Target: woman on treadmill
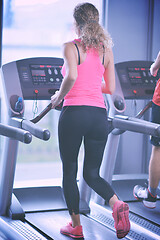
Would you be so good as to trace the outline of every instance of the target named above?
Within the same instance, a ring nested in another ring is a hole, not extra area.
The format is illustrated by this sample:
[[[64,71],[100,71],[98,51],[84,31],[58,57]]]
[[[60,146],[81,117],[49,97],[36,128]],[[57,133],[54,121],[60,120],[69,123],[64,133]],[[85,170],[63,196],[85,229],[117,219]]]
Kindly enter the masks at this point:
[[[63,165],[63,183],[64,195],[71,218],[71,222],[60,229],[60,232],[73,238],[79,238],[83,237],[83,232],[80,220],[79,209],[79,192],[76,179],[78,165],[77,161],[80,147],[83,140],[85,154],[84,158],[83,175],[86,182],[92,189],[108,202],[113,211],[112,215],[115,221],[116,234],[118,238],[122,238],[127,235],[130,229],[129,214],[129,208],[127,204],[119,200],[114,191],[108,183],[99,176],[99,172],[108,135],[107,113],[102,93],[111,94],[115,91],[115,82],[114,63],[112,49],[112,41],[108,33],[104,33],[103,29],[99,23],[99,13],[95,6],[89,3],[76,5],[74,12],[75,27],[78,38],[71,42],[65,43],[63,47],[64,62],[63,71],[64,78],[59,91],[54,94],[51,98],[52,108],[55,108],[64,98],[63,107],[59,120],[59,126],[58,128],[60,153]],[[102,82],[102,77],[105,80]]]

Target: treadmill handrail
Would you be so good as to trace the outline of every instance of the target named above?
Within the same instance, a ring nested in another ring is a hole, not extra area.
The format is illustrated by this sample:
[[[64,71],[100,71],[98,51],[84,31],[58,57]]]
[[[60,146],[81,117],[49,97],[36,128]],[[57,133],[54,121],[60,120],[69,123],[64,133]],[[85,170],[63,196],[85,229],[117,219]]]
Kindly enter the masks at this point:
[[[25,119],[23,119],[22,122],[22,129],[24,129],[28,131],[33,135],[38,138],[46,141],[49,140],[50,136],[50,133],[48,129],[43,129],[40,127],[36,125],[30,121]]]
[[[25,130],[14,127],[13,126],[5,125],[1,123],[0,124],[0,135],[6,136],[7,137],[12,138],[21,142],[28,144],[32,141],[32,137],[31,133]]]
[[[36,123],[40,121],[52,108],[52,103],[51,103],[49,104],[48,104],[46,108],[38,115],[34,118],[30,120],[31,122]],[[62,101],[59,105],[54,108],[57,110],[61,110],[63,105],[63,99]]]
[[[12,125],[17,127],[28,131],[33,135],[38,138],[46,141],[49,140],[50,136],[50,133],[48,129],[43,129],[32,122],[26,119],[16,117],[12,117],[10,120],[11,124]]]
[[[136,115],[136,118],[140,119],[149,108],[151,108],[152,104],[152,101],[149,101],[145,107]]]
[[[149,108],[151,108],[152,104],[152,101],[153,100],[149,101],[145,107],[135,116],[136,119],[140,119]],[[114,131],[112,126],[112,131],[113,129],[112,134],[114,135],[118,135],[122,134],[127,130],[118,129],[114,129]],[[122,118],[128,118],[128,116],[120,115],[124,117]]]
[[[51,103],[48,105],[47,106],[39,115],[29,121],[33,122],[31,123],[36,123],[40,121],[52,108],[52,103]]]
[[[160,136],[160,125],[155,123],[150,122],[143,120],[132,117],[125,116],[121,115],[116,115],[115,118],[112,119],[112,123],[113,127],[119,129],[119,130],[128,131],[136,132],[141,133],[158,137]],[[114,135],[114,130],[112,131]]]

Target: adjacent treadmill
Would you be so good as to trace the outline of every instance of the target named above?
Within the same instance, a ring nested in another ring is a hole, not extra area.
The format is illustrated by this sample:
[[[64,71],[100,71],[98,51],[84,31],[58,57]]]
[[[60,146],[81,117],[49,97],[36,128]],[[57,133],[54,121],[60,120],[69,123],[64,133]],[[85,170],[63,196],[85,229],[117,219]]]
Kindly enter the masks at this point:
[[[18,240],[25,239],[50,239],[61,240],[70,238],[62,235],[58,232],[61,226],[70,220],[64,199],[61,186],[57,186],[25,188],[21,188],[13,189],[14,176],[16,163],[18,145],[18,141],[10,138],[5,143],[5,150],[2,159],[2,168],[0,192],[0,230],[6,235],[8,239],[14,239]],[[61,69],[63,64],[63,59],[59,58],[45,58],[34,58],[24,59],[9,63],[2,66],[2,70],[3,82],[8,110],[8,125],[22,129],[27,131],[31,134],[45,141],[49,139],[50,135],[48,129],[42,129],[32,121],[25,119],[25,104],[24,100],[36,99],[36,101],[49,99],[60,86],[62,79]],[[114,223],[111,211],[107,206],[102,206],[90,200],[91,198],[91,190],[85,183],[82,177],[79,182],[80,196],[81,196],[80,205],[81,219],[83,227],[85,239],[88,240],[94,239],[99,240],[106,240],[117,239],[115,234]],[[116,74],[117,84],[115,94],[111,96],[104,96],[105,100],[109,102],[110,107],[108,120],[110,125],[110,132],[109,140],[106,147],[105,156],[107,152],[107,148],[111,141],[116,147],[118,142],[119,134],[125,130],[143,133],[156,136],[160,136],[160,126],[137,118],[131,118],[123,115],[125,108],[125,100],[119,80]],[[132,220],[131,225],[131,232],[123,239],[139,239],[148,240],[157,239],[160,235]],[[103,168],[106,178],[109,176],[104,163]],[[142,61],[141,65],[149,67],[150,63]],[[109,152],[111,156],[116,149],[112,147]],[[20,102],[20,108],[17,108],[17,102]],[[154,224],[155,228],[159,228],[157,224]],[[109,165],[112,169],[114,163]]]
[[[137,223],[145,228],[150,229],[154,233],[158,235],[156,239],[160,239],[160,188],[158,188],[157,205],[156,209],[148,209],[144,207],[142,203],[134,199],[133,193],[133,189],[136,184],[146,187],[148,182],[148,174],[125,174],[114,175],[114,170],[115,164],[118,148],[118,142],[121,134],[124,132],[127,125],[125,123],[123,130],[118,129],[114,129],[109,136],[108,142],[105,153],[104,158],[102,165],[102,169],[101,174],[113,187],[119,197],[128,203],[130,208],[130,219],[135,223]],[[149,110],[152,104],[151,102],[156,84],[160,76],[160,70],[155,78],[150,73],[150,67],[153,62],[147,61],[129,61],[115,64],[116,76],[116,91],[111,97],[110,95],[108,99],[110,103],[110,106],[116,105],[123,112],[125,108],[125,103],[124,99],[138,99],[145,100],[148,102],[144,109],[137,114],[133,120],[138,122],[145,112]],[[109,115],[110,116],[115,118],[117,113],[113,106],[111,108]],[[104,201],[101,197],[97,196],[96,198],[96,202],[104,206]],[[116,104],[117,97],[119,99],[118,93],[122,92],[120,103]],[[146,126],[144,122],[144,128],[145,126],[148,132],[149,122]],[[131,120],[133,118],[129,117]],[[120,87],[120,90],[117,88]],[[121,117],[123,118],[123,114]]]

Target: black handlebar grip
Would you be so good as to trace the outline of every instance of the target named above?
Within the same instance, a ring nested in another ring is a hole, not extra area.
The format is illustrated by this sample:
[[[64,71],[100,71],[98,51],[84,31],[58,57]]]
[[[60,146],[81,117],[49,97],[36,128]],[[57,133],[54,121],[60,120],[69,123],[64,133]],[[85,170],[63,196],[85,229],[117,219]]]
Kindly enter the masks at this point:
[[[48,139],[49,141],[50,136],[50,132],[48,130],[44,130],[43,135],[43,140],[47,141]]]
[[[23,142],[27,144],[29,144],[32,140],[32,135],[28,132],[27,131],[24,135],[24,141]]]

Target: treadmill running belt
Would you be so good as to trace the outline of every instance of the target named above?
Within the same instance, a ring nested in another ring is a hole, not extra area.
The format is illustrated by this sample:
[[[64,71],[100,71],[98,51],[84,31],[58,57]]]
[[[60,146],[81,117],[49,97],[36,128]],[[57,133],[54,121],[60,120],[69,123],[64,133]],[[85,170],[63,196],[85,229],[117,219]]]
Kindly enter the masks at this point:
[[[142,202],[131,202],[127,203],[129,204],[130,211],[138,215],[143,217],[143,218],[147,219],[152,222],[160,226],[160,200],[157,200],[156,207],[155,209],[150,209],[145,207]]]
[[[30,223],[43,232],[48,236],[56,240],[68,240],[73,238],[67,237],[65,236],[60,233],[60,227],[67,224],[70,220],[70,215],[69,217],[68,211],[53,211],[51,212],[27,213],[25,219]],[[113,231],[100,224],[93,220],[83,215],[81,215],[81,220],[83,227],[83,231],[85,238],[85,240],[117,240],[116,233]]]

